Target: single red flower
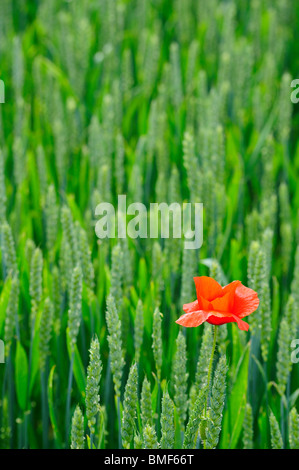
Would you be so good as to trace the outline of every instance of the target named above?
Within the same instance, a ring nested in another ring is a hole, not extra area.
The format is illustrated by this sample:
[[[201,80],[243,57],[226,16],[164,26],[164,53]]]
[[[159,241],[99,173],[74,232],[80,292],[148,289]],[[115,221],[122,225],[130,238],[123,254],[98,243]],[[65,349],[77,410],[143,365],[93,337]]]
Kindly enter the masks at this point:
[[[186,313],[175,322],[186,327],[197,327],[206,321],[211,324],[215,325],[219,325],[232,322],[236,322],[239,328],[248,332],[249,325],[241,319],[247,316],[254,312],[258,308],[259,302],[257,293],[253,290],[245,286],[239,281],[234,281],[223,288],[215,279],[206,276],[194,277],[196,289],[197,299],[193,302],[183,305],[183,309]]]

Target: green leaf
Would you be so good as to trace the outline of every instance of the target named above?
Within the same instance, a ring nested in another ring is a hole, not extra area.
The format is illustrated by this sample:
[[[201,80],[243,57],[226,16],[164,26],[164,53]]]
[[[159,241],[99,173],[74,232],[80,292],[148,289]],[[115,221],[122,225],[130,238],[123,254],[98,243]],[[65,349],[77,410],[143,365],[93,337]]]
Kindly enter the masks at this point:
[[[240,241],[235,239],[231,239],[230,244],[230,264],[231,278],[234,279],[241,279],[243,278],[242,267],[244,265],[242,253]]]
[[[151,395],[152,401],[152,409],[154,414],[156,414],[157,407],[158,405],[158,393],[159,389],[158,380],[155,374],[152,371],[153,378],[154,376],[155,382],[154,387]]]
[[[223,418],[223,422],[221,435],[220,448],[236,448],[241,433],[244,416],[246,400],[248,377],[248,370],[250,350],[249,344],[248,344],[239,365],[236,378],[230,393],[229,394],[226,407]]]
[[[11,279],[9,278],[8,277],[3,287],[0,298],[0,338],[3,338],[4,334],[5,315],[9,299],[10,292],[11,288]]]
[[[40,323],[42,311],[42,306],[40,306],[36,318],[35,323],[33,340],[32,347],[32,355],[30,371],[29,384],[29,397],[31,397],[31,392],[32,394],[33,389],[39,369],[39,339]]]
[[[51,370],[49,375],[48,384],[48,396],[49,414],[51,423],[53,430],[55,440],[58,447],[61,447],[61,437],[59,431],[54,407],[53,388],[54,373],[55,369],[56,366],[54,365]]]
[[[25,411],[27,403],[27,398],[28,376],[28,362],[26,353],[20,342],[18,340],[16,350],[16,356],[15,361],[16,359],[15,373],[16,391],[18,403],[21,409]]]
[[[86,380],[84,367],[78,350],[77,345],[75,345],[74,350],[74,360],[73,369],[74,375],[77,385],[83,399],[85,396]],[[72,353],[71,348],[71,344],[69,334],[69,330],[67,327],[67,346],[69,357],[71,360]]]
[[[240,331],[234,324],[232,327],[231,325],[232,344],[233,348],[232,349],[232,360],[229,372],[230,377],[234,377],[236,373],[239,364],[240,358],[242,355],[243,351],[243,347],[241,342],[240,333],[245,333]],[[227,326],[230,327],[230,325]]]
[[[279,319],[280,313],[280,287],[277,278],[273,276],[272,281],[273,285],[272,308],[272,316],[271,314],[272,327],[271,338],[269,350],[269,357],[272,357],[276,346],[276,338],[280,317]]]
[[[39,330],[36,330],[34,336],[32,350],[32,358],[30,374],[29,387],[29,395],[30,397],[36,380],[36,379],[39,368]]]
[[[293,392],[289,399],[289,405],[290,409],[295,406],[297,400],[299,396],[299,387],[298,389],[294,391],[294,394]]]
[[[142,298],[146,291],[148,286],[148,282],[147,269],[146,263],[144,258],[141,258],[139,262],[139,272],[138,277],[139,281],[140,297]]]
[[[259,447],[260,449],[264,449],[269,448],[269,443],[267,442],[268,428],[268,418],[265,410],[264,410],[259,414],[258,421],[258,428],[260,432],[259,434],[260,436],[261,442],[260,440]]]

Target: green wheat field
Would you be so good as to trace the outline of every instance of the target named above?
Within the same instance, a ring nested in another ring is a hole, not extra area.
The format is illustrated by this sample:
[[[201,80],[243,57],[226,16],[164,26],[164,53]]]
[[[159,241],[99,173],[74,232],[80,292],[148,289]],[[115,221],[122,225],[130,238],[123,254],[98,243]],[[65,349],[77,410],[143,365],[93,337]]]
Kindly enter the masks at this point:
[[[299,77],[299,3],[289,0],[38,0],[0,0],[0,78],[5,85],[5,102],[0,104],[0,337],[3,356],[0,365],[0,448],[198,449],[299,448],[299,216],[299,105],[291,101],[291,81]],[[203,202],[203,243],[200,249],[184,249],[184,238],[97,238],[95,207],[102,202],[111,202],[115,208],[120,194],[126,194],[128,203],[175,202]],[[214,360],[209,363],[213,347],[213,326],[207,322],[196,328],[183,328],[174,322],[184,313],[182,307],[196,298],[193,276],[211,276],[223,286],[237,279],[258,293],[261,305],[248,318],[249,332],[239,330],[235,322],[217,327]]]

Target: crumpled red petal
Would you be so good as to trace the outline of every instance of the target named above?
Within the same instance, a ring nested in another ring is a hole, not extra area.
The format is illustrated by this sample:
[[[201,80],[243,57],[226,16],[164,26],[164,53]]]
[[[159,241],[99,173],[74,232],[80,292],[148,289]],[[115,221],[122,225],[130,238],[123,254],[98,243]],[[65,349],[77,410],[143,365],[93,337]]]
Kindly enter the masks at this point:
[[[208,311],[213,310],[213,308],[212,303],[208,300],[199,295],[197,295],[197,297],[199,308],[197,308],[203,310]]]
[[[176,322],[177,323],[182,326],[189,327],[196,327],[200,325],[207,320],[211,313],[200,310],[191,313],[187,313],[181,316]]]
[[[249,327],[249,324],[247,323],[237,316],[233,314],[234,315],[232,315],[236,322],[240,330],[247,331],[248,331]]]
[[[198,300],[193,301],[195,302],[188,303],[183,305],[183,310],[187,313],[189,313],[200,310],[200,306],[199,305]]]
[[[248,331],[249,327],[249,325],[240,318],[233,314],[229,314],[225,315],[220,312],[211,312],[211,316],[207,319],[207,322],[214,325],[221,325],[233,322],[236,322],[238,326],[241,330]]]
[[[235,293],[236,289],[241,285],[242,285],[241,281],[237,280],[235,280],[223,287],[222,291],[222,295],[224,295],[228,293],[228,292],[232,292]]]
[[[197,298],[202,297],[206,300],[211,301],[220,296],[222,292],[222,288],[220,284],[215,280],[212,278],[205,276],[201,276],[199,277],[194,277],[194,280],[196,288]]]
[[[213,299],[212,304],[213,310],[221,312],[232,312],[234,303],[235,292],[237,288],[242,283],[239,281],[233,281],[233,282],[229,284],[222,289],[222,295],[214,300]]]
[[[233,309],[232,313],[237,316],[241,318],[249,315],[253,312],[258,308],[259,304],[258,294],[253,290],[241,284],[242,285],[238,286],[235,292],[234,303]]]

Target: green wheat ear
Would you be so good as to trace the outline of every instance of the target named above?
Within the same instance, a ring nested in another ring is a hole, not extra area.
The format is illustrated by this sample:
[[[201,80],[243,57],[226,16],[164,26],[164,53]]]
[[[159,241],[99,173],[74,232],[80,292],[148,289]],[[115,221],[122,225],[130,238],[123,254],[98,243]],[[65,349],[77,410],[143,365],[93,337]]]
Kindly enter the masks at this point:
[[[163,350],[162,349],[162,315],[157,307],[154,312],[153,321],[153,325],[152,338],[153,342],[152,345],[154,357],[157,373],[158,380],[160,381],[161,377],[162,361]]]
[[[58,226],[58,222],[59,214],[56,199],[56,194],[55,190],[54,185],[50,185],[47,190],[45,208],[46,233],[46,237],[47,249],[49,254],[49,258],[52,263],[54,259],[54,251],[55,243],[57,238]]]
[[[259,242],[255,241],[251,241],[251,242],[249,250],[248,262],[247,271],[247,275],[248,283],[249,287],[255,290],[255,282],[256,278],[255,273],[255,269],[257,257],[260,249],[260,245]]]
[[[157,286],[156,301],[157,305],[159,305],[161,301],[161,290],[163,286],[162,276],[163,262],[163,254],[160,243],[158,242],[154,242],[152,252],[152,277],[154,281]]]
[[[52,333],[53,319],[54,314],[53,310],[53,306],[49,298],[46,298],[43,307],[41,317],[39,334],[40,340],[39,338],[39,343],[40,365],[41,369],[45,368],[47,358],[50,353],[50,342]]]
[[[128,240],[128,238],[121,239],[121,246],[123,253],[122,260],[123,258],[123,274],[122,272],[123,278],[124,290],[128,290],[133,284],[133,259],[131,250],[129,248]]]
[[[121,431],[123,446],[124,448],[129,449],[131,443],[133,439],[134,431],[134,427],[136,415],[136,405],[138,397],[137,394],[138,382],[137,371],[137,367],[136,363],[131,366],[129,375],[127,383],[125,389],[123,407],[123,414],[121,427]]]
[[[286,183],[282,182],[279,187],[279,191],[280,220],[280,224],[279,228],[282,241],[281,243],[282,251],[281,255],[282,257],[282,261],[283,273],[285,274],[288,272],[291,259],[292,251],[293,238],[292,227],[292,223],[291,208],[289,200],[289,192],[288,187]]]
[[[292,364],[290,359],[289,346],[291,338],[290,335],[290,331],[287,319],[283,318],[280,324],[278,338],[278,351],[277,356],[276,367],[278,387],[281,394],[285,394],[286,387]]]
[[[292,339],[296,338],[297,330],[297,317],[298,313],[296,307],[295,300],[292,294],[290,294],[288,298],[284,313],[284,317],[285,317],[288,323],[290,334],[290,338]]]
[[[71,252],[73,266],[80,265],[80,259],[79,254],[77,234],[75,228],[72,215],[70,209],[64,205],[61,210],[61,220],[63,232],[65,236],[66,242],[69,244]]]
[[[138,303],[136,309],[135,321],[134,326],[134,338],[135,356],[135,360],[138,365],[140,358],[141,348],[143,340],[144,326],[144,311],[142,302],[139,298]]]
[[[180,304],[184,304],[190,302],[190,299],[194,299],[195,291],[193,278],[196,274],[196,250],[183,249],[182,272],[181,285]]]
[[[123,291],[122,287],[123,281],[123,253],[120,244],[118,244],[113,247],[112,251],[111,274],[111,279],[110,294],[114,299],[117,306],[122,305],[123,295]]]
[[[68,319],[68,323],[70,338],[72,347],[73,349],[76,344],[82,317],[82,275],[81,268],[77,265],[73,271],[71,283],[69,304]]]
[[[176,342],[176,351],[173,363],[174,396],[174,401],[180,420],[182,430],[183,429],[187,414],[188,400],[187,389],[188,383],[187,362],[186,341],[184,336],[180,330]]]
[[[92,292],[94,288],[95,284],[95,276],[94,269],[91,256],[91,252],[89,247],[87,235],[86,231],[82,228],[78,226],[78,242],[81,259],[82,272],[85,284],[90,292]]]
[[[54,330],[57,336],[58,335],[60,334],[61,326],[61,320],[60,316],[62,307],[62,299],[63,299],[62,295],[61,276],[59,270],[57,266],[54,266],[52,272],[52,282],[51,291],[53,303],[54,313]]]
[[[179,273],[182,245],[182,240],[178,238],[171,237],[165,240],[165,259],[169,259],[170,271],[176,275]],[[181,203],[180,182],[180,176],[177,167],[173,164],[170,177],[168,195],[168,200],[170,204],[175,203],[173,202]],[[176,214],[171,214],[171,223],[173,223]]]
[[[202,414],[205,404],[207,387],[203,387],[200,391],[191,408],[189,414],[189,418],[185,433],[183,445],[183,449],[191,449],[196,448],[196,440],[199,432],[199,428]],[[200,389],[196,388],[195,390],[197,391]]]
[[[32,324],[34,323],[39,307],[41,301],[42,293],[42,280],[43,260],[42,253],[40,249],[36,248],[34,252],[31,260],[30,273],[30,286],[29,288],[31,300],[31,310],[30,315]]]
[[[191,408],[195,402],[198,390],[202,390],[207,384],[208,369],[209,361],[212,352],[213,344],[212,326],[208,323],[204,323],[204,328],[200,350],[196,370],[194,387],[190,390],[190,404]]]
[[[42,198],[43,203],[44,202],[46,193],[47,191],[47,173],[46,160],[44,148],[43,149],[42,145],[38,145],[37,149],[36,150],[36,157],[37,165],[39,180],[40,190]],[[34,64],[33,67],[34,69]]]
[[[62,293],[67,292],[68,294],[70,293],[72,276],[74,265],[73,267],[72,256],[70,246],[66,238],[65,234],[63,234],[62,237],[59,255],[59,268],[61,284],[61,289]]]
[[[216,447],[218,443],[221,430],[222,416],[225,401],[226,379],[227,368],[226,357],[222,356],[218,362],[214,377],[212,390],[211,403],[209,413],[209,418],[207,422],[206,441],[206,448],[211,449]]]
[[[4,332],[4,340],[5,344],[6,356],[8,356],[16,328],[17,317],[18,313],[19,297],[19,282],[17,278],[12,278],[10,288],[9,298],[6,310]]]
[[[272,329],[271,322],[271,314],[272,312],[271,307],[270,290],[270,286],[268,280],[263,283],[260,294],[260,301],[261,323],[261,347],[262,355],[264,362],[267,362],[268,358],[270,339],[271,341],[271,333]]]
[[[147,425],[146,425],[143,431],[143,448],[146,449],[158,449],[159,447],[156,432],[153,426]]]
[[[162,436],[160,444],[160,449],[174,449],[175,434],[174,411],[174,406],[173,402],[170,397],[167,389],[163,394],[162,402],[161,425],[161,430]]]
[[[295,407],[291,409],[289,417],[289,436],[290,448],[293,449],[299,449],[299,415]]]
[[[124,159],[125,155],[124,140],[122,134],[118,132],[117,136],[116,137],[116,143],[115,166],[115,172],[116,186],[117,194],[123,194],[123,190],[125,181],[125,176]]]
[[[102,364],[100,356],[100,346],[99,341],[96,336],[91,342],[89,354],[89,364],[87,370],[86,395],[85,399],[86,407],[86,416],[88,421],[88,425],[91,434],[95,434],[96,418],[98,414],[100,405],[100,400],[99,387],[101,376],[102,368]]]
[[[121,323],[116,307],[113,297],[109,294],[107,301],[106,320],[109,334],[108,339],[111,367],[113,378],[115,394],[118,398],[120,396],[120,392],[123,370],[124,364],[125,364],[123,355],[122,346],[122,340]]]
[[[265,277],[268,282],[269,279],[271,274],[272,260],[273,237],[273,230],[272,230],[268,228],[263,232],[262,238],[262,242],[263,250],[265,254],[265,260],[266,264]]]
[[[291,75],[287,72],[285,72],[282,77],[280,89],[279,102],[280,106],[279,107],[279,113],[277,125],[279,138],[281,143],[284,144],[288,141],[291,128],[292,104],[289,98],[289,89],[292,79]]]
[[[29,267],[31,265],[31,261],[32,261],[33,254],[36,248],[36,246],[33,240],[29,239],[26,240],[25,249],[25,257],[27,261]]]
[[[270,409],[270,415],[269,419],[270,423],[271,443],[272,450],[273,449],[283,449],[283,442],[280,430],[278,424],[278,423],[272,411]]]
[[[253,418],[251,405],[248,402],[245,407],[245,412],[243,424],[243,439],[244,449],[252,449],[253,447]]]
[[[75,409],[74,414],[72,419],[71,436],[71,449],[84,449],[84,420],[82,412],[78,404]]]
[[[136,434],[134,436],[134,449],[142,449],[143,439],[142,441],[142,437],[137,431]]]
[[[141,410],[142,428],[145,428],[146,424],[151,426],[153,424],[152,407],[151,391],[150,384],[146,376],[145,375],[142,387],[141,398]]]
[[[200,176],[200,171],[199,167],[198,160],[195,154],[195,142],[193,134],[189,132],[185,132],[183,142],[183,160],[184,164],[187,174],[188,187],[190,192],[190,198],[191,202],[201,201],[200,193],[201,195],[201,189],[202,184]],[[191,249],[187,251],[192,251]]]
[[[266,281],[267,275],[267,267],[265,254],[259,243],[252,242],[250,249],[248,265],[248,277],[249,283],[251,288],[260,294]],[[259,306],[255,313],[250,318],[250,323],[252,330],[252,334],[255,335],[260,334],[262,318],[261,306]],[[266,316],[263,320],[266,321]],[[267,330],[269,327],[267,325]]]
[[[10,225],[6,222],[4,222],[1,227],[1,247],[4,264],[6,275],[18,276],[17,260],[16,255],[15,244],[13,239],[12,232]]]
[[[90,157],[90,162],[92,167],[95,168],[102,158],[103,157],[102,152],[101,140],[102,136],[102,129],[100,125],[98,117],[94,114],[91,119],[90,124],[88,128],[88,146]]]

